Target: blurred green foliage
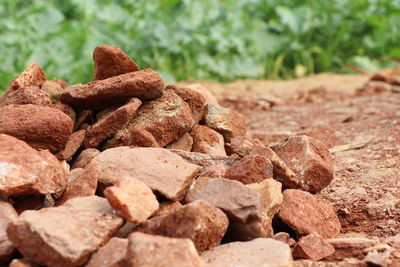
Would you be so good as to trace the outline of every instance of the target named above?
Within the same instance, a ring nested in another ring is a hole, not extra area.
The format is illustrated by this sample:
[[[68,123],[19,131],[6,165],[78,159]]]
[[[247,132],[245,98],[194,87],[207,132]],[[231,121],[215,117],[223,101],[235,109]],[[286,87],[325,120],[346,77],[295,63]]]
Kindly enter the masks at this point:
[[[151,67],[159,71],[168,80],[208,79],[227,81],[239,78],[253,78],[284,79],[322,71],[343,72],[343,64],[356,65],[368,71],[394,64],[382,57],[400,59],[400,0],[184,0],[71,0],[67,1],[55,0],[1,0],[0,13],[0,88],[4,89],[13,77],[25,68],[29,62],[37,62],[43,66],[49,78],[57,77],[65,79],[72,83],[84,83],[91,80],[93,70],[92,51],[99,44],[117,45],[129,54],[142,68]]]

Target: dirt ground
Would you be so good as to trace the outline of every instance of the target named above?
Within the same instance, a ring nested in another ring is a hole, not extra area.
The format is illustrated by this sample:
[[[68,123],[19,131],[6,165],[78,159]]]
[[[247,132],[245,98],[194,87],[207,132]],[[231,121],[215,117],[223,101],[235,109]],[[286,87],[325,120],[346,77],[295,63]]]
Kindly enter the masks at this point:
[[[301,133],[306,133],[324,142],[335,151],[344,149],[336,146],[350,144],[360,148],[349,148],[332,154],[335,165],[335,177],[331,184],[318,194],[331,202],[341,221],[342,227],[341,233],[343,237],[363,237],[384,239],[400,232],[400,93],[393,90],[384,90],[384,92],[370,92],[360,96],[355,90],[362,87],[370,77],[363,75],[342,75],[323,74],[292,81],[240,81],[228,84],[202,83],[218,96],[222,104],[236,109],[245,114],[250,135],[259,138],[267,145],[272,142],[281,141],[290,135]]]

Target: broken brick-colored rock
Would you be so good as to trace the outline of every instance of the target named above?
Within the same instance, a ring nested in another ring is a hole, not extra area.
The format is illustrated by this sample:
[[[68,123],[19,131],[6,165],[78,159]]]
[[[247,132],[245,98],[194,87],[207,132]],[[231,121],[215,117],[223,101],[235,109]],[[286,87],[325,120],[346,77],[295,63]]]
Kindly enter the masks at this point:
[[[201,252],[211,248],[219,244],[227,229],[228,225],[228,219],[224,213],[219,209],[205,201],[200,200],[189,204],[187,204],[172,212],[161,216],[153,217],[137,228],[137,231],[146,233],[171,237],[184,238],[188,238],[192,240],[196,247],[197,251]]]
[[[205,100],[205,104],[209,104],[217,106],[219,105],[217,100],[215,97],[207,88],[200,84],[188,84],[190,85],[186,85],[185,87],[197,92],[201,94]]]
[[[263,156],[259,155],[253,155],[249,156],[245,156],[236,163],[231,166],[227,171],[225,176],[226,178],[239,181],[245,184],[258,183],[273,177],[273,166],[270,160]]]
[[[47,151],[37,151],[24,142],[11,136],[1,134],[0,137],[0,193],[7,195],[21,195],[58,193],[63,192],[67,184],[67,174],[64,168],[54,156]]]
[[[61,111],[71,118],[71,119],[75,124],[76,120],[76,113],[74,109],[68,105],[60,102],[58,102],[54,104],[53,103],[52,107]],[[75,130],[75,125],[74,128]]]
[[[121,178],[112,186],[108,187],[104,190],[104,194],[110,204],[119,215],[128,221],[138,224],[145,222],[154,212],[158,210],[159,204],[156,197],[148,186],[142,182],[134,178],[130,177],[131,178]]]
[[[272,220],[267,216],[262,214],[261,218],[252,219],[245,223],[231,220],[226,234],[226,238],[230,241],[247,241],[252,240],[258,238],[265,238],[272,237],[273,235]]]
[[[86,124],[92,124],[92,118],[93,112],[94,111],[85,109],[81,111],[76,115],[76,121],[74,127],[74,131],[80,130],[82,126]]]
[[[0,108],[0,133],[8,134],[24,141],[36,149],[47,149],[54,153],[64,148],[70,134],[72,133],[73,123],[70,117],[58,110],[53,108],[29,104],[27,105],[19,105],[17,106],[11,105]]]
[[[51,106],[51,100],[49,96],[45,93],[37,86],[28,86],[22,87],[11,91],[5,95],[1,102],[0,106],[15,105],[19,105],[32,104],[42,106]]]
[[[296,241],[292,238],[290,236],[287,232],[279,232],[275,234],[274,233],[273,239],[283,242],[287,244],[291,247],[294,245],[295,245]]]
[[[235,154],[240,155],[238,156],[243,157],[249,155],[255,145],[253,140],[252,140],[245,136],[239,136],[231,139],[230,142],[225,145],[226,151],[228,155]]]
[[[195,123],[198,123],[202,118],[204,113],[205,105],[205,100],[202,94],[188,87],[179,86],[173,85],[168,85],[165,90],[171,90],[173,91],[189,105],[192,115],[192,117]]]
[[[73,162],[72,167],[72,169],[79,168],[85,168],[86,166],[93,158],[99,154],[100,154],[100,151],[94,148],[90,148],[90,149],[83,150]]]
[[[134,267],[171,266],[200,267],[205,267],[192,241],[186,238],[173,238],[146,234],[138,232],[134,232],[128,237],[129,241],[126,258],[126,267]]]
[[[14,78],[9,87],[9,89],[14,90],[24,87],[29,86],[39,86],[43,84],[47,79],[46,78],[45,72],[43,70],[41,66],[35,63],[31,63],[25,70]]]
[[[252,218],[260,217],[260,194],[250,189],[241,183],[227,179],[221,178],[211,178],[201,177],[194,182],[191,186],[186,196],[185,201],[188,202],[193,202],[197,200],[204,200],[213,205],[223,210],[232,220],[236,220],[244,223],[248,221]]]
[[[190,152],[181,150],[171,150],[171,151],[180,156],[186,161],[190,163],[195,164],[204,168],[212,166],[220,166],[225,168],[229,168],[230,167],[235,163],[239,161],[239,158],[225,156],[206,154],[194,152]]]
[[[135,114],[137,110],[142,103],[140,100],[135,98],[128,102],[126,105],[122,106],[113,112],[101,119],[93,125],[90,128],[87,132],[86,137],[84,142],[85,148],[92,148],[96,147],[104,140],[112,136],[119,130],[125,126],[132,118]]]
[[[86,133],[86,130],[81,130],[71,134],[68,139],[64,149],[57,154],[57,156],[60,160],[64,160],[68,161],[72,159],[72,158],[82,145],[84,141]]]
[[[112,208],[108,206],[107,200],[94,196],[88,197],[71,199],[62,206],[50,208],[46,208],[36,211],[26,211],[21,214],[17,220],[10,222],[7,229],[7,233],[10,239],[21,254],[25,257],[32,259],[37,262],[49,266],[61,267],[78,266],[83,264],[87,261],[91,254],[108,241],[112,234],[116,232],[123,223],[122,218],[115,216],[112,212]],[[93,200],[97,201],[98,206],[93,206]],[[78,205],[72,203],[79,203],[80,207],[75,207]],[[69,204],[70,200],[74,202]]]
[[[137,114],[130,123],[130,125],[137,125],[151,133],[154,137],[159,145],[163,147],[170,143],[179,139],[180,137],[191,129],[194,123],[192,118],[190,109],[187,103],[185,102],[171,90],[167,90],[162,97],[146,103],[141,106],[137,112]]]
[[[220,178],[224,178],[226,174],[227,169],[223,166],[217,165],[213,165],[211,166],[203,167],[199,174],[199,177],[203,177]]]
[[[193,145],[193,139],[189,133],[185,133],[183,136],[176,141],[166,146],[166,148],[171,149],[175,149],[187,151],[191,152]]]
[[[303,131],[297,135],[304,135],[309,136],[323,143],[327,148],[331,148],[335,146],[344,145],[344,142],[331,131],[327,129],[321,128],[314,128],[307,131]]]
[[[298,185],[294,188],[298,188],[313,193],[317,193],[330,184],[333,178],[333,161],[328,149],[323,143],[308,136],[292,136],[286,141],[273,146],[273,149],[276,153],[287,165],[296,174],[295,178],[298,182]]]
[[[60,200],[58,200],[57,204],[60,205],[64,203],[68,200],[73,198],[80,197],[91,196],[95,194],[97,187],[98,179],[100,174],[101,166],[96,162],[92,162],[83,169],[77,176],[72,179],[69,179],[66,191],[65,191]]]
[[[6,230],[9,223],[14,220],[18,217],[18,214],[10,203],[2,201],[0,201],[0,264],[2,264],[7,261],[11,258],[15,251],[15,249],[12,243],[8,238]]]
[[[101,45],[96,47],[93,53],[94,67],[94,75],[93,80],[101,80],[127,73],[132,72],[140,70],[139,69],[135,62],[123,51],[119,47],[107,45]]]
[[[138,147],[160,147],[160,146],[155,138],[151,133],[139,126],[135,125],[128,125],[128,126],[117,132],[115,136],[108,141],[103,147],[103,151],[104,150],[111,148],[123,146]]]
[[[190,132],[190,134],[193,140],[192,152],[196,152],[200,153],[211,154],[226,156],[223,136],[217,132],[205,126],[201,125],[195,125]]]
[[[57,82],[53,80],[49,80],[44,82],[41,87],[41,90],[49,96],[51,101],[53,104],[59,102],[61,97],[61,95],[64,90],[64,88]]]
[[[261,197],[261,203],[260,208],[261,212],[267,216],[272,219],[276,213],[278,213],[283,201],[282,189],[282,185],[277,181],[273,179],[265,179],[263,182],[259,183],[248,184],[247,186],[251,189],[259,193]]]
[[[314,232],[320,235],[324,238],[331,238],[335,237],[339,234],[341,226],[337,216],[328,202],[320,197],[298,189],[288,189],[283,192],[283,203],[278,214],[280,219],[297,233],[298,236],[308,235]]]
[[[101,164],[101,173],[98,181],[105,186],[112,185],[121,177],[133,177],[143,182],[154,191],[173,201],[182,199],[186,193],[187,189],[199,171],[199,167],[193,164],[187,163],[179,156],[167,149],[159,148],[140,148],[118,147],[105,150],[93,159]]]
[[[236,266],[245,267],[266,266],[293,267],[293,261],[290,247],[285,243],[269,238],[258,238],[251,241],[243,242],[232,242],[218,246],[209,251],[204,252],[200,257],[210,266],[217,267]]]
[[[342,260],[346,258],[357,258],[361,259],[365,257],[365,252],[364,254],[365,249],[373,247],[379,244],[379,240],[375,239],[371,239],[363,237],[341,237],[328,239],[326,241],[334,247],[335,253],[328,258],[331,260]]]
[[[40,267],[40,265],[29,259],[13,259],[10,263],[8,267]]]
[[[84,267],[124,267],[123,262],[125,258],[127,250],[128,244],[128,239],[123,238],[119,238],[113,237],[103,246],[99,250],[93,254],[88,262]]]
[[[297,258],[308,259],[313,261],[317,261],[325,258],[328,256],[332,255],[335,251],[334,247],[322,238],[320,235],[312,233],[306,236],[301,237],[294,247],[293,250],[293,256]]]
[[[244,136],[246,133],[246,125],[244,117],[236,111],[218,106],[211,105],[207,105],[205,111],[205,120],[204,118],[205,125],[223,135],[226,142],[229,142],[232,138],[240,136]]]
[[[148,100],[157,98],[163,95],[164,87],[164,83],[162,79],[157,73],[150,69],[146,69],[140,71],[132,72],[112,77],[107,79],[94,81],[87,84],[78,84],[66,88],[61,96],[61,101],[68,104],[77,109],[100,109],[124,103],[130,98],[136,97],[142,100]]]
[[[170,202],[172,201],[165,201],[160,203],[159,204],[159,208],[153,215],[153,217],[159,216],[170,213],[171,212],[176,210],[177,209],[182,207],[182,204],[178,201]]]

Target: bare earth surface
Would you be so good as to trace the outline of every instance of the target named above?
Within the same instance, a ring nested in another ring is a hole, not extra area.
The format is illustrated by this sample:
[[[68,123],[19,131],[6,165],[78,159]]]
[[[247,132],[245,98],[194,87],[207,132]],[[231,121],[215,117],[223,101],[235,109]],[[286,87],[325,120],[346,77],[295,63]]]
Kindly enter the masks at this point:
[[[241,81],[229,84],[204,84],[219,96],[220,102],[224,105],[235,108],[246,115],[248,126],[251,135],[260,139],[267,145],[272,142],[281,141],[293,134],[314,132],[314,137],[332,146],[351,144],[359,148],[344,148],[345,150],[332,153],[335,164],[335,180],[319,194],[331,202],[341,221],[342,226],[341,235],[345,237],[363,237],[384,239],[400,233],[400,92],[390,91],[360,95],[356,93],[356,89],[361,88],[369,76],[357,75],[348,76],[340,75],[322,74],[298,80],[285,82],[257,81]],[[271,95],[277,97],[271,99]]]

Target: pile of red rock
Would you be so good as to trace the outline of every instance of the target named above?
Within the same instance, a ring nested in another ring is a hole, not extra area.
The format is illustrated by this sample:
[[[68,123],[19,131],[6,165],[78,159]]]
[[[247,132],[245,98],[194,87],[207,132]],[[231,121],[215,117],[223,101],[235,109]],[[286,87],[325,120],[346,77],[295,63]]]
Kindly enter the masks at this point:
[[[340,230],[339,220],[327,202],[315,194],[328,185],[333,177],[333,164],[327,146],[309,136],[293,136],[282,142],[266,147],[256,140],[246,137],[245,119],[237,112],[219,105],[215,98],[203,87],[167,85],[157,73],[150,69],[141,70],[119,47],[99,46],[94,50],[95,73],[93,82],[69,86],[64,80],[48,80],[40,65],[33,64],[14,79],[0,101],[0,193],[3,199],[0,206],[0,263],[12,262],[10,266],[35,266],[39,264],[50,266],[221,266],[294,266],[293,257],[318,261],[332,254],[335,248],[324,239],[336,237]]]

